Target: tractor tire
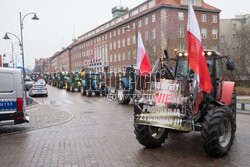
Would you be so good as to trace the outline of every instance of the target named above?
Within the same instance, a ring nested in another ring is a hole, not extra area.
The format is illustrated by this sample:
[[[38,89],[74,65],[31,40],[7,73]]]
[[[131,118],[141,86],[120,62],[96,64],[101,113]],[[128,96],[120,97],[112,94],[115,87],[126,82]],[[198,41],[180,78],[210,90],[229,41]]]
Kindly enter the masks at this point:
[[[57,80],[56,85],[56,87],[59,88],[59,82]]]
[[[95,92],[96,97],[97,96],[100,96],[101,93],[97,91],[98,92]]]
[[[75,88],[73,84],[71,84],[70,87],[70,92],[74,92]]]
[[[63,89],[63,81],[60,81],[59,88],[62,89]]]
[[[228,106],[232,109],[234,118],[235,125],[235,132],[237,128],[236,127],[237,127],[236,122],[236,106],[237,102],[236,97],[236,89],[234,88],[232,97],[231,104]]]
[[[65,89],[66,91],[70,91],[70,89],[68,81],[66,81],[65,84]]]
[[[134,123],[134,128],[135,128],[134,132],[136,136],[136,138],[139,142],[142,145],[148,148],[158,148],[160,147],[163,142],[164,144],[166,137],[167,139],[168,131],[168,130],[164,128],[152,127],[154,126],[141,125]]]
[[[118,99],[117,99],[119,104],[124,104],[125,105],[129,103],[130,101],[130,97],[129,96],[125,94],[124,89],[125,91],[125,87],[123,83],[121,82],[119,82],[118,87],[116,90],[117,95]]]
[[[84,90],[86,90],[84,86],[82,84],[81,87],[81,94],[82,96],[86,95],[86,91]]]
[[[93,96],[92,95],[92,91],[90,90],[88,91],[86,91],[86,95],[89,97]]]
[[[107,96],[108,92],[108,88],[106,86],[102,86],[101,88],[102,92],[101,90],[102,96]]]
[[[203,124],[201,132],[201,140],[203,147],[204,151],[209,155],[213,157],[220,157],[224,156],[228,153],[231,148],[235,134],[235,124],[234,120],[233,111],[228,107],[215,107],[207,112],[207,115],[205,115]]]

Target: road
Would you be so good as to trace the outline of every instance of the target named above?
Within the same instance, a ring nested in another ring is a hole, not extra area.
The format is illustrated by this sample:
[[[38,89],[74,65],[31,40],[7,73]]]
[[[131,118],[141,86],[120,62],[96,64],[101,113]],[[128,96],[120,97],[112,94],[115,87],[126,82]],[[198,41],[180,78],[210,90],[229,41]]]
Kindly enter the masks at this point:
[[[41,104],[39,110],[33,110],[33,112],[52,112],[56,113],[49,116],[41,116],[40,120],[54,120],[54,117],[62,115],[69,112],[73,114],[73,119],[65,118],[68,122],[58,121],[58,124],[39,129],[34,128],[33,130],[22,133],[9,135],[0,135],[0,167],[31,167],[35,166],[54,167],[103,167],[123,167],[127,166],[136,167],[180,166],[181,167],[185,166],[200,167],[221,166],[225,167],[234,166],[248,167],[250,162],[250,130],[247,128],[250,126],[249,115],[237,114],[237,130],[233,146],[229,154],[225,157],[218,159],[209,157],[202,149],[199,132],[171,134],[161,148],[152,150],[145,148],[138,143],[133,132],[133,105],[119,105],[115,102],[106,100],[102,97],[83,97],[77,92],[69,92],[48,86],[49,94],[49,98],[39,98],[35,99]]]

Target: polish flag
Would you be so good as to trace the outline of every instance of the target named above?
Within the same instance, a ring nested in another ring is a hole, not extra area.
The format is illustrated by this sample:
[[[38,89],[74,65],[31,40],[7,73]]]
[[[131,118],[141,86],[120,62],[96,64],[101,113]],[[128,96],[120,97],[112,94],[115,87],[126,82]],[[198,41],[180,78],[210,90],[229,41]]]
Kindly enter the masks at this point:
[[[188,63],[195,73],[199,75],[199,77],[200,89],[208,93],[210,93],[212,89],[212,85],[211,80],[208,69],[204,52],[201,41],[201,36],[199,26],[193,9],[191,0],[189,0],[188,9],[188,20],[187,31],[188,51]]]
[[[138,32],[137,50],[137,69],[139,69],[139,76],[148,76],[151,70],[151,67],[149,62],[148,59],[145,48],[144,47],[140,32]]]

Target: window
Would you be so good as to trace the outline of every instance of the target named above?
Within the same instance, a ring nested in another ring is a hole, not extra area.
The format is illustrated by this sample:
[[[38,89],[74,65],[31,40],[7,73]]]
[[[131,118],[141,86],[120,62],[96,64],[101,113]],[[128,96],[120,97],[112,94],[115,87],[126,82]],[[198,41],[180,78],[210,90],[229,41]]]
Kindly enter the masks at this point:
[[[202,22],[206,22],[206,14],[202,14]]]
[[[153,14],[152,17],[152,23],[156,22],[155,21],[155,14]]]
[[[114,62],[116,62],[116,54],[114,54]]]
[[[136,37],[137,36],[133,35],[133,44],[136,44]]]
[[[110,38],[112,38],[112,33],[110,31]]]
[[[133,59],[136,59],[136,50],[133,50]]]
[[[133,22],[132,27],[134,30],[136,26],[135,27],[135,23],[134,24]]]
[[[145,34],[145,39],[147,42],[148,38],[148,31],[146,31]]]
[[[152,39],[156,39],[156,29],[154,27],[152,30]]]
[[[115,38],[116,34],[116,31],[114,30],[113,35]]]
[[[130,37],[128,37],[127,40],[127,46],[131,45],[130,44]]]
[[[179,26],[178,31],[179,38],[184,38],[184,27],[180,27]]]
[[[112,55],[110,55],[110,62],[112,62]]]
[[[212,50],[217,51],[217,46],[215,44],[213,47],[212,45]]]
[[[217,29],[212,29],[212,39],[217,39]]]
[[[207,29],[205,28],[201,28],[201,37],[202,39],[206,39],[207,37]]]
[[[141,20],[139,20],[138,23],[138,27],[141,27]]]
[[[105,40],[107,40],[107,34],[105,34]]]
[[[184,51],[184,45],[179,43],[178,46],[178,50],[180,51]]]
[[[212,17],[212,21],[213,23],[217,23],[217,15],[213,15]]]
[[[114,49],[116,49],[116,41],[114,41],[113,48]]]
[[[122,43],[122,47],[125,47],[125,38],[123,38]]]
[[[124,51],[123,53],[123,61],[127,60],[126,59],[126,55]]]
[[[117,44],[119,49],[120,47],[120,40],[119,39]]]
[[[129,61],[130,59],[131,61],[131,55],[129,50],[128,52],[128,57],[127,55]]]
[[[148,23],[148,17],[146,17],[145,20],[145,25],[149,24]]]
[[[118,29],[118,35],[120,35],[120,29]]]
[[[112,50],[112,43],[110,43],[110,50]]]
[[[207,50],[207,47],[204,43],[203,45],[203,49],[206,50]]]
[[[153,49],[153,54],[155,57],[156,53],[156,46],[154,44]]]
[[[125,33],[125,28],[122,28],[122,33]]]
[[[178,12],[178,19],[180,20],[184,20],[184,13],[182,12]]]
[[[121,54],[119,52],[118,57],[118,61],[121,61]]]

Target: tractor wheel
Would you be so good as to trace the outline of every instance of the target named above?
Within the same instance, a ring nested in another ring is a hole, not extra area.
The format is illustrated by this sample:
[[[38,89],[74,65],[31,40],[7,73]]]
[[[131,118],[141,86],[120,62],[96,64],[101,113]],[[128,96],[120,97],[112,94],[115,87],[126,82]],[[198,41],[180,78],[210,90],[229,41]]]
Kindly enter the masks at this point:
[[[231,108],[233,112],[234,119],[235,125],[235,129],[236,131],[236,126],[237,128],[236,123],[236,103],[237,105],[236,96],[236,89],[234,88],[232,97],[231,104],[228,106]]]
[[[75,89],[73,84],[71,84],[70,87],[70,91],[73,92],[74,92],[74,88]]]
[[[139,142],[139,143],[148,148],[156,148],[160,147],[162,143],[164,143],[168,133],[167,129],[163,128],[156,127],[144,125],[141,125],[134,123],[134,128],[135,128],[134,132],[136,136],[136,138]]]
[[[57,80],[56,85],[56,87],[59,88],[59,82]]]
[[[70,87],[68,81],[65,82],[65,87],[66,91],[70,91]]]
[[[108,92],[108,88],[106,86],[102,86],[101,88],[102,92],[101,90],[102,96],[107,96]]]
[[[205,152],[214,157],[221,157],[227,154],[231,147],[232,146],[235,133],[235,124],[234,120],[233,111],[228,107],[216,107],[212,109],[211,109],[204,118],[203,126],[201,132],[201,141]]]
[[[81,86],[81,94],[82,96],[86,95],[85,87],[82,85]]]
[[[92,91],[90,90],[88,91],[86,91],[86,95],[89,97],[93,96],[92,95]]]
[[[95,93],[96,96],[100,96],[100,92],[98,91],[96,92]]]
[[[125,87],[123,83],[121,82],[120,81],[117,89],[117,91],[116,89],[118,99],[118,103],[121,104],[128,104],[130,102],[130,98],[128,94],[127,96],[124,91],[125,89]]]
[[[60,81],[59,88],[62,89],[63,89],[63,81]]]

